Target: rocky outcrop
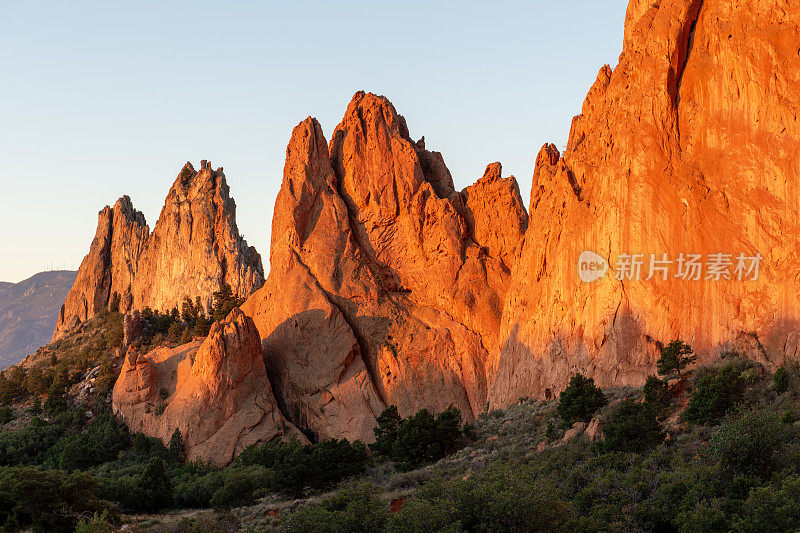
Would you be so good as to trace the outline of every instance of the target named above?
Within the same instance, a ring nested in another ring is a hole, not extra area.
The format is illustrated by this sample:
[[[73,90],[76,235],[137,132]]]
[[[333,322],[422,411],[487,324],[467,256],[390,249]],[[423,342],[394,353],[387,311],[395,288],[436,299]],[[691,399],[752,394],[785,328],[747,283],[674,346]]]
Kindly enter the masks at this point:
[[[53,340],[60,338],[68,331],[92,316],[107,306],[112,294],[121,295],[128,292],[135,274],[139,256],[148,238],[149,230],[143,214],[133,208],[130,198],[125,196],[117,201],[113,208],[107,206],[99,213],[97,230],[88,254],[82,261],[76,279],[61,308],[53,336]]]
[[[113,208],[106,207],[100,212],[97,232],[89,251],[82,263],[75,282],[64,303],[53,336],[54,340],[106,307],[112,301],[119,301],[121,312],[148,307],[154,310],[167,311],[181,304],[186,296],[193,301],[199,297],[206,306],[210,306],[213,292],[218,291],[224,282],[229,284],[237,296],[246,297],[264,282],[260,255],[239,236],[235,220],[235,204],[230,194],[222,169],[212,170],[210,163],[203,160],[200,171],[195,171],[190,163],[186,164],[171,188],[154,231],[151,235],[142,213],[135,210],[127,196],[120,199]]]
[[[162,347],[144,355],[130,348],[112,394],[113,411],[133,430],[157,437],[168,443],[176,428],[180,430],[188,459],[200,459],[218,465],[227,464],[243,449],[249,445],[292,436],[306,442],[305,437],[285,419],[277,407],[266,373],[258,334],[253,321],[235,308],[225,321],[213,325],[208,337],[173,349]]]
[[[328,147],[319,123],[310,117],[295,128],[288,149],[283,183],[276,202],[272,231],[270,275],[264,287],[250,298],[241,309],[252,316],[262,336],[268,371],[278,393],[278,402],[291,421],[313,436],[371,439],[375,416],[387,405],[396,404],[404,416],[424,406],[439,411],[455,405],[469,418],[481,410],[486,400],[486,366],[496,346],[502,303],[516,244],[528,220],[514,178],[500,179],[499,164],[471,189],[458,193],[440,154],[426,150],[424,141],[412,142],[405,121],[386,98],[361,92],[354,96]],[[503,231],[489,231],[487,219],[493,216],[508,221]]]
[[[190,163],[186,164],[170,190],[159,218],[138,263],[138,273],[131,286],[134,307],[141,308],[148,306],[155,310],[167,310],[180,305],[185,296],[193,300],[198,296],[206,306],[210,306],[213,292],[218,291],[223,283],[229,284],[235,295],[246,297],[262,284],[264,275],[259,254],[240,237],[236,224],[236,204],[229,194],[229,189],[222,168],[212,170],[210,162],[202,161],[200,170],[196,172]]]
[[[530,221],[506,298],[501,330],[502,348],[497,372],[491,378],[490,402],[500,407],[520,396],[545,396],[564,387],[572,373],[583,372],[603,386],[641,384],[654,367],[659,345],[676,337],[691,343],[704,360],[733,349],[773,367],[797,355],[799,291],[796,279],[800,266],[797,197],[800,144],[800,90],[798,40],[800,13],[786,2],[703,0],[672,0],[656,3],[632,0],[627,10],[623,51],[616,69],[602,68],[584,103],[582,113],[574,119],[564,156],[548,145],[539,153],[531,195]],[[714,279],[712,272],[704,268],[698,280],[677,278],[680,254],[700,254],[707,269],[717,254],[727,254],[729,279]],[[610,273],[591,283],[582,282],[578,274],[579,255],[588,249],[611,265]],[[642,254],[641,279],[615,279],[628,254]],[[762,258],[758,279],[736,271],[739,255]],[[660,269],[647,281],[651,253],[671,261],[665,280]]]
[[[513,176],[503,179],[501,175],[501,164],[498,162],[488,165],[482,178],[473,185],[463,190],[460,195],[463,203],[462,211],[470,233],[477,244],[483,247],[488,255],[501,259],[508,267],[513,266],[518,245],[520,244],[528,225],[528,216],[521,199],[518,185]]]
[[[490,405],[502,407],[522,397],[554,397],[577,371],[590,376],[601,386],[640,385],[653,370],[661,344],[677,337],[689,342],[705,360],[733,350],[773,367],[800,355],[799,211],[800,89],[798,42],[800,12],[784,2],[704,0],[631,1],[626,15],[624,45],[617,68],[602,67],[573,125],[564,155],[549,143],[538,153],[527,215],[514,177],[502,179],[500,163],[490,164],[479,182],[458,192],[441,154],[427,150],[424,140],[412,141],[405,120],[384,97],[357,92],[328,143],[317,120],[308,117],[293,130],[274,212],[269,279],[225,323],[215,325],[207,341],[141,355],[131,351],[114,393],[114,408],[134,427],[166,439],[179,426],[194,456],[228,459],[248,443],[301,432],[313,440],[334,437],[370,440],[377,413],[394,403],[405,416],[423,407],[439,411],[455,406],[469,419]],[[104,218],[61,323],[83,320],[128,280],[131,307],[171,308],[185,296],[206,298],[225,280],[242,296],[260,283],[257,255],[238,236],[223,173],[204,162],[199,173],[187,165],[173,186],[157,226],[141,248],[113,252],[116,232]],[[687,270],[694,254],[702,261],[700,273]],[[599,423],[592,422],[589,438],[599,438]],[[155,415],[163,389],[164,413]],[[114,263],[117,255],[139,260]]]

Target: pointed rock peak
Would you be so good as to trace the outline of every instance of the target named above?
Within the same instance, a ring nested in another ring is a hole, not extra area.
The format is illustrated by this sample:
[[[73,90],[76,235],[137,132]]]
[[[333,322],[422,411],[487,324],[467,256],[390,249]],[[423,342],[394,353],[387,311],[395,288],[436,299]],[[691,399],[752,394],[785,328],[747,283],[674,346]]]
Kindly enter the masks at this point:
[[[409,132],[404,117],[398,114],[392,103],[385,96],[357,91],[349,104],[342,123],[337,127],[337,131],[344,127],[367,128],[371,131],[379,131],[375,127],[384,124],[391,132],[395,132],[410,142]],[[362,131],[365,136],[367,131]]]
[[[502,166],[500,162],[495,162],[488,165],[487,166],[483,175],[480,181],[489,182],[498,181],[502,179],[501,175],[502,173]]]
[[[328,153],[328,146],[321,126],[316,118],[309,116],[298,124],[293,130],[287,149],[287,161],[302,154],[308,156],[308,159],[313,159],[316,153],[323,153],[327,159]]]
[[[592,112],[595,108],[598,102],[602,101],[602,99],[610,83],[613,72],[610,66],[606,64],[599,71],[595,81],[586,96],[581,111],[584,116]]]
[[[179,183],[184,189],[188,189],[197,175],[197,171],[196,171],[191,163],[187,161],[180,172],[175,183]]]
[[[304,183],[309,184],[314,188],[327,185],[332,191],[336,186],[336,181],[332,170],[329,156],[328,145],[321,126],[316,118],[309,116],[294,128],[286,152],[284,171],[283,186],[288,186],[296,198],[300,198],[300,188]]]
[[[170,195],[174,195],[182,199],[190,199],[215,195],[220,195],[226,202],[228,195],[228,189],[222,166],[214,170],[209,160],[201,160],[199,170],[196,170],[189,161],[184,165],[173,184],[170,191]]]
[[[114,217],[122,216],[125,220],[142,226],[146,226],[146,220],[144,214],[140,211],[136,210],[133,205],[131,199],[127,194],[118,199],[113,208]]]
[[[536,164],[536,168],[543,166],[553,166],[557,164],[561,156],[555,144],[544,144],[537,155]]]

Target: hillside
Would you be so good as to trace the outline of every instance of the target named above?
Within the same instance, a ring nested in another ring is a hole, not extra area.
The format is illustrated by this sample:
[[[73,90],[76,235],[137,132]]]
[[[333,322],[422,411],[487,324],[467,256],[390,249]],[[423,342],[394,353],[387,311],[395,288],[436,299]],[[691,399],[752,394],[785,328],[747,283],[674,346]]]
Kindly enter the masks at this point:
[[[77,272],[67,271],[50,271],[37,274],[26,280],[15,284],[4,282],[0,283],[0,370],[18,362],[25,356],[36,351],[39,347],[49,342],[62,304],[76,277]]]
[[[81,520],[85,531],[116,531],[123,526],[144,532],[241,531],[335,532],[460,531],[793,531],[800,527],[800,367],[792,362],[772,374],[757,363],[732,354],[706,365],[649,377],[646,387],[597,388],[591,379],[576,376],[556,400],[521,399],[509,407],[486,412],[463,425],[457,410],[400,417],[392,408],[380,413],[374,446],[341,440],[302,445],[297,439],[250,445],[225,468],[186,459],[181,432],[175,430],[167,443],[130,430],[109,412],[107,398],[121,358],[106,356],[122,343],[121,314],[103,311],[87,321],[84,329],[51,344],[36,366],[11,372],[0,388],[7,406],[0,409],[0,502],[17,502],[0,508],[0,520],[14,528],[30,526],[47,531],[68,531]],[[170,419],[160,406],[153,416]],[[76,372],[83,363],[93,370]],[[669,360],[667,347],[660,360]],[[174,346],[169,334],[162,339]]]

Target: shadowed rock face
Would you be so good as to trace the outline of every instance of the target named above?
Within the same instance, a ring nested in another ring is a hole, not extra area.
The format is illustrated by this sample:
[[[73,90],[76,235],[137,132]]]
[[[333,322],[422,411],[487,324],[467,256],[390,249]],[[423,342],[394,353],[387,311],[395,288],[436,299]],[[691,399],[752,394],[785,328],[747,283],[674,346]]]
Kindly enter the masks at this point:
[[[491,377],[490,402],[500,407],[520,396],[542,396],[548,388],[558,392],[575,371],[591,375],[602,385],[641,384],[654,369],[658,342],[682,337],[706,358],[733,348],[772,367],[797,354],[798,276],[798,193],[800,140],[799,10],[786,2],[702,0],[673,0],[657,3],[633,0],[626,15],[624,49],[616,69],[602,68],[572,126],[568,146],[562,157],[552,146],[544,147],[538,157],[531,197],[531,219],[506,298],[500,335],[502,343],[498,372]],[[613,264],[620,254],[669,254],[731,254],[735,255],[764,256],[758,281],[664,280],[618,281],[611,276],[587,285],[578,279],[577,260],[582,250],[594,251]]]
[[[267,442],[273,439],[294,436],[305,442],[305,437],[284,418],[277,406],[266,374],[259,337],[252,320],[235,308],[225,321],[214,323],[208,337],[173,349],[159,348],[145,355],[139,354],[133,347],[129,350],[113,392],[113,409],[126,423],[132,431],[140,431],[168,442],[177,427],[181,432],[188,459],[202,459],[218,465],[228,464],[241,450],[252,444]]]
[[[167,311],[181,304],[185,296],[194,301],[198,296],[207,307],[211,304],[212,294],[227,282],[238,296],[246,297],[264,282],[260,255],[239,236],[235,220],[235,203],[229,196],[229,190],[222,169],[212,170],[210,163],[203,161],[199,172],[188,162],[170,189],[155,229],[151,235],[142,213],[133,209],[130,199],[126,196],[120,199],[113,208],[106,207],[100,212],[97,232],[88,254],[82,262],[77,278],[64,303],[54,333],[54,340],[106,307],[115,294],[121,299],[121,312],[148,307],[154,310]]]
[[[371,439],[375,416],[387,405],[396,404],[404,415],[425,407],[439,411],[455,405],[469,418],[482,409],[486,399],[486,367],[495,351],[501,308],[515,248],[528,221],[514,177],[502,180],[498,164],[477,185],[458,193],[440,154],[425,150],[424,141],[412,142],[405,121],[386,98],[361,92],[355,95],[328,145],[318,122],[310,117],[295,128],[288,149],[283,183],[276,202],[272,236],[270,275],[264,287],[253,295],[241,309],[253,318],[262,336],[268,371],[278,392],[278,401],[291,421],[314,436]],[[507,221],[500,230],[487,230],[491,217]]]

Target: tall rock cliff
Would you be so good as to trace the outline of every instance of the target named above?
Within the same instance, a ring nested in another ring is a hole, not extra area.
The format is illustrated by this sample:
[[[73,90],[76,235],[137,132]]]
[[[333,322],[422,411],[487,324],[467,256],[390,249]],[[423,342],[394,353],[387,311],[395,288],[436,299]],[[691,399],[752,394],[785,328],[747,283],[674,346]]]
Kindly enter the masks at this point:
[[[584,103],[582,113],[574,119],[566,152],[561,156],[553,146],[544,146],[537,160],[530,205],[531,220],[507,295],[500,334],[502,344],[498,370],[490,379],[490,403],[501,406],[520,396],[543,396],[563,388],[571,374],[579,371],[594,377],[602,385],[640,384],[654,369],[658,344],[678,337],[692,344],[706,359],[734,350],[773,366],[798,355],[800,291],[797,281],[800,270],[798,196],[800,153],[800,6],[788,1],[669,0],[656,3],[632,0],[627,10],[623,51],[616,69],[602,68]],[[580,280],[577,260],[583,251],[595,252],[610,265],[609,273],[591,284]],[[690,255],[699,255],[700,274],[688,269]],[[630,268],[642,261],[640,277]]]
[[[617,68],[602,67],[572,127],[565,154],[546,144],[536,159],[528,217],[514,177],[502,178],[500,163],[491,163],[476,184],[457,192],[441,154],[427,150],[423,139],[412,141],[405,121],[385,97],[358,92],[328,142],[315,118],[304,119],[292,132],[272,226],[270,275],[263,286],[223,323],[215,325],[207,341],[144,355],[130,353],[114,393],[114,407],[133,427],[166,439],[179,426],[196,456],[217,455],[225,462],[245,444],[291,434],[370,440],[377,413],[394,403],[404,416],[424,407],[437,411],[456,406],[468,419],[490,405],[504,406],[520,397],[557,395],[576,371],[592,376],[603,386],[642,383],[653,370],[661,344],[678,337],[692,344],[705,360],[734,351],[773,367],[800,355],[800,247],[798,187],[800,180],[800,6],[766,0],[631,0],[626,16],[623,50]],[[140,235],[138,217],[120,215],[124,229],[116,230],[110,210],[105,216],[60,323],[83,320],[129,283],[134,306],[173,307],[186,292],[206,296],[224,279],[241,295],[259,283],[257,256],[237,235],[223,174],[204,163],[199,173],[187,166],[176,181],[154,232],[140,244],[112,254],[117,233]],[[162,418],[152,415],[153,393],[165,385],[169,396]],[[117,257],[138,257],[127,264]]]
[[[154,310],[166,311],[180,305],[186,296],[193,301],[198,297],[209,307],[213,291],[219,290],[223,283],[228,283],[236,296],[247,297],[264,282],[260,255],[239,236],[235,220],[235,203],[232,199],[222,169],[212,170],[210,163],[203,160],[200,171],[195,171],[190,162],[185,165],[170,190],[158,221],[151,235],[142,213],[135,210],[127,196],[120,199],[113,208],[106,207],[100,212],[97,232],[87,255],[80,266],[77,278],[62,307],[53,338],[56,339],[106,306],[115,294],[120,298],[122,310],[150,308]]]
[[[113,208],[107,206],[99,213],[97,230],[88,254],[82,261],[75,282],[69,291],[60,311],[53,336],[55,341],[68,331],[106,307],[112,294],[123,295],[129,291],[137,270],[138,260],[148,238],[149,230],[143,214],[133,208],[130,198],[125,196],[117,201]]]
[[[294,424],[313,436],[371,439],[375,416],[387,405],[396,404],[404,415],[426,406],[437,411],[457,406],[468,418],[482,410],[486,399],[486,366],[496,348],[501,311],[515,249],[528,223],[515,179],[501,179],[499,165],[492,165],[484,178],[468,190],[458,192],[440,154],[427,151],[423,140],[412,142],[405,121],[386,98],[361,92],[355,95],[328,145],[318,122],[310,117],[296,127],[288,147],[283,183],[276,202],[272,231],[270,274],[264,287],[253,295],[241,309],[253,318],[262,336],[267,368],[283,411]],[[505,222],[495,230],[488,229],[492,218]]]
[[[202,161],[200,170],[196,172],[190,163],[186,164],[170,189],[159,218],[138,263],[138,272],[131,287],[134,306],[141,308],[147,306],[161,310],[179,306],[185,295],[192,299],[198,296],[209,307],[212,293],[218,290],[223,282],[229,284],[236,295],[246,297],[262,284],[264,275],[259,254],[240,237],[236,224],[236,204],[229,194],[229,188],[221,168],[212,170],[210,162]]]

